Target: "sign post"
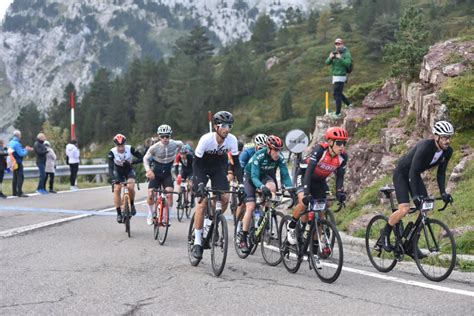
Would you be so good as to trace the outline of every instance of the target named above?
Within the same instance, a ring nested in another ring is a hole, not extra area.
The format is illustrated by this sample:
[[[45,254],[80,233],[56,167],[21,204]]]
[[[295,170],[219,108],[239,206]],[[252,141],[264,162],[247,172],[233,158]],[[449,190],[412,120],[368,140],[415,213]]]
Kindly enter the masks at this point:
[[[329,95],[327,91],[326,90],[325,97],[325,105],[326,107],[325,110],[327,116],[329,113],[328,106],[329,108]]]
[[[212,111],[208,111],[208,118],[209,128],[209,132],[212,132]]]
[[[302,157],[302,154],[307,147],[309,143],[309,139],[307,135],[303,131],[298,129],[295,129],[288,132],[285,138],[285,144],[290,152],[296,154],[296,156],[293,162],[293,168],[292,173],[293,181],[297,180],[296,179],[296,174],[300,162]]]
[[[75,106],[74,91],[72,91],[70,95],[71,111],[71,139],[75,139]]]

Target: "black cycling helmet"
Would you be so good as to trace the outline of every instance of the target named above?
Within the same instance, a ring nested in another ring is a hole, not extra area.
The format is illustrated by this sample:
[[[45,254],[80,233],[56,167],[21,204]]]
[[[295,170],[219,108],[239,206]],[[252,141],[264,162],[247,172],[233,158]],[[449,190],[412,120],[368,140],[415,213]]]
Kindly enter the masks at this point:
[[[214,125],[223,124],[229,124],[229,125],[233,124],[234,120],[233,116],[230,112],[226,111],[220,111],[216,113],[215,113],[213,117],[213,123]]]

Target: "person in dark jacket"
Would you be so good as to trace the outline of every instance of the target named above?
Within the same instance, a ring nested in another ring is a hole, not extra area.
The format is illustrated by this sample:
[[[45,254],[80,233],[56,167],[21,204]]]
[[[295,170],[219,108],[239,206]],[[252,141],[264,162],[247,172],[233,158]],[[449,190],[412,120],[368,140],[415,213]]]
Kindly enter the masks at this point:
[[[8,146],[13,152],[13,157],[17,165],[17,166],[13,171],[12,192],[14,196],[23,197],[28,197],[28,195],[24,194],[22,190],[24,178],[23,169],[23,159],[28,153],[28,152],[33,150],[33,148],[29,146],[23,147],[21,140],[21,132],[18,130],[14,130],[13,136],[8,145]]]
[[[336,105],[336,111],[334,116],[338,118],[340,117],[342,102],[349,106],[352,106],[350,102],[343,93],[344,86],[347,81],[347,75],[348,71],[352,66],[352,58],[351,54],[340,38],[335,39],[335,50],[331,52],[325,63],[331,66],[332,82],[334,86],[334,97]]]
[[[46,157],[48,150],[44,143],[46,141],[46,137],[43,133],[39,133],[36,140],[34,144],[34,149],[36,156],[36,164],[39,170],[39,180],[37,188],[37,192],[41,194],[49,194],[45,189],[45,185],[46,173],[45,169],[46,167]]]
[[[6,168],[7,170],[6,157],[8,156],[8,152],[6,147],[4,147],[4,143],[3,140],[0,139],[0,198],[6,198],[6,195],[3,194],[3,190],[2,189],[4,175]]]

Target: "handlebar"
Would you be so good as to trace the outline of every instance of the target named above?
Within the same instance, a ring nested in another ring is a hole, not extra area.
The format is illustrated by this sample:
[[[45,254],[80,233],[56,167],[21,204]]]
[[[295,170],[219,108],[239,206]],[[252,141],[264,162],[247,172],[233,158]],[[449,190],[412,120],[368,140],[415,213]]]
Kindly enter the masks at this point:
[[[421,205],[427,201],[430,200],[437,200],[435,201],[443,200],[442,197],[436,197],[434,198],[422,198]],[[447,208],[448,204],[451,204],[452,206],[452,201],[447,201],[449,202],[444,202],[444,203],[443,207],[439,208],[438,211],[443,211]],[[411,214],[419,210],[421,211],[421,209],[416,206],[412,206],[414,207],[410,207],[410,211],[409,213]]]

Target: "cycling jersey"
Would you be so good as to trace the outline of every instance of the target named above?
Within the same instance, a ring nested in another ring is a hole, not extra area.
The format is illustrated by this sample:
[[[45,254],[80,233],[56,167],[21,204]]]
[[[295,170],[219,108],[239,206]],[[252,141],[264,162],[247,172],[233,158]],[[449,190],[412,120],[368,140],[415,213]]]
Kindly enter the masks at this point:
[[[277,167],[281,169],[280,170],[281,180],[286,188],[292,187],[292,181],[290,176],[288,170],[284,157],[282,153],[279,154],[279,159],[275,161],[270,155],[268,148],[263,148],[258,151],[254,154],[245,168],[245,172],[251,175],[251,179],[256,188],[260,188],[264,185],[260,179],[266,175],[275,177]]]
[[[183,159],[183,155],[179,152],[175,160],[175,174],[178,175],[179,173],[179,167],[181,164],[181,174],[184,180],[188,178],[188,176],[192,174],[192,170],[193,156],[192,154],[186,154],[186,159]]]
[[[255,146],[249,148],[247,148],[242,151],[239,156],[239,160],[242,168],[244,169],[248,163],[251,158],[255,153],[257,151]]]
[[[111,149],[108,155],[109,177],[116,180],[120,181],[124,181],[129,178],[135,178],[135,174],[131,166],[132,164],[133,156],[140,160],[142,159],[142,155],[131,146],[126,144],[123,153],[119,153],[116,146]]]
[[[149,148],[145,155],[143,159],[145,169],[147,172],[153,168],[154,173],[171,173],[171,169],[176,156],[183,145],[184,144],[180,141],[170,139],[168,144],[166,146],[161,142],[156,143]]]
[[[446,150],[439,150],[434,139],[428,139],[419,141],[406,155],[401,157],[393,174],[393,180],[396,192],[397,199],[399,203],[409,203],[409,193],[413,196],[423,196],[427,197],[427,190],[421,177],[421,173],[438,165],[437,176],[437,180],[439,188],[441,194],[445,193],[446,173],[447,166],[454,150],[450,147]]]
[[[321,183],[324,185],[326,179],[330,174],[335,173],[336,175],[336,191],[343,191],[343,185],[345,170],[348,158],[347,153],[344,151],[340,154],[333,157],[329,152],[329,143],[322,143],[316,146],[309,159],[303,182],[303,187],[305,195],[311,194],[311,187],[313,183]]]

